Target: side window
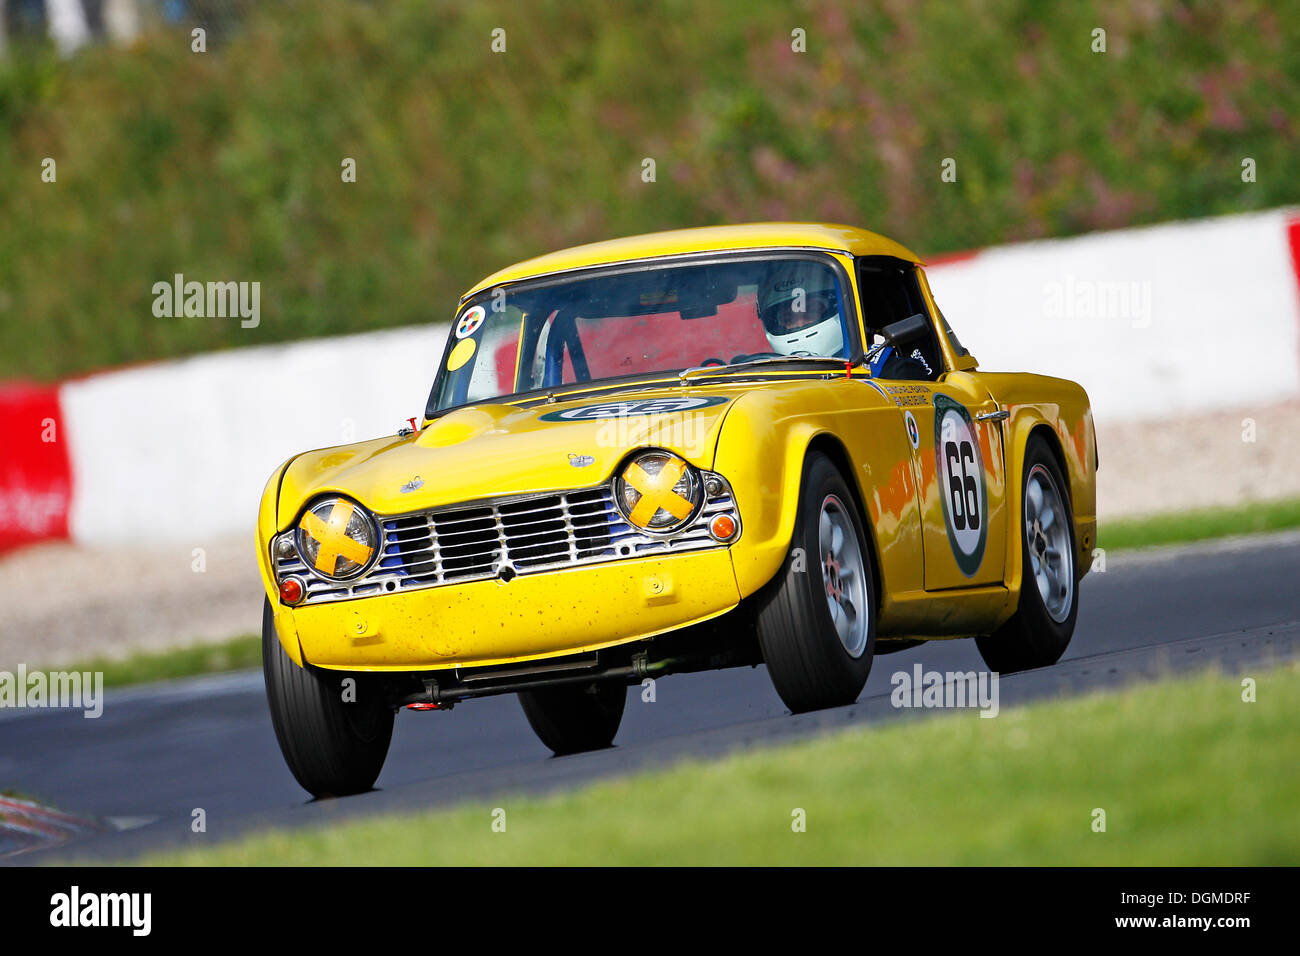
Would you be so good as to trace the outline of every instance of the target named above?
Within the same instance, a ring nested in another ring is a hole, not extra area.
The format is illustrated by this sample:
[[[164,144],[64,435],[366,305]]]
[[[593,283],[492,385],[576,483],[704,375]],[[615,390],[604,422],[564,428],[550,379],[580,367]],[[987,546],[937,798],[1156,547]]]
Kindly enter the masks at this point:
[[[919,313],[930,319],[916,276],[915,268],[911,263],[889,257],[864,257],[858,260],[858,279],[862,298],[863,320],[867,335],[867,345],[879,340],[876,334],[881,328]],[[890,361],[886,366],[885,377],[935,380],[942,371],[941,351],[931,322],[929,334],[910,346],[908,355]]]

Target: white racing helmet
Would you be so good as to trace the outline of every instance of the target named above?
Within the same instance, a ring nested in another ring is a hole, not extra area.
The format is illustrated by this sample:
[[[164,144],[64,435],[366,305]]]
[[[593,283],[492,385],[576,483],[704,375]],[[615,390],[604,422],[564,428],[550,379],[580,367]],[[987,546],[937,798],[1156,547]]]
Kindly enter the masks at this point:
[[[759,288],[757,299],[758,312],[773,352],[784,355],[837,356],[844,352],[844,336],[840,314],[838,288],[834,275],[827,266],[811,261],[797,261],[780,264]]]

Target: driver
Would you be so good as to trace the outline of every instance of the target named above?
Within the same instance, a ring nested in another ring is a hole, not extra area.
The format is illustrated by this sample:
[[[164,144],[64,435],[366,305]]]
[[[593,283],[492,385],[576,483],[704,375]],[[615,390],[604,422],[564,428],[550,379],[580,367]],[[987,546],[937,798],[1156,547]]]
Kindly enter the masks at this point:
[[[784,263],[774,270],[758,290],[757,309],[773,352],[783,355],[841,356],[844,348],[844,336],[840,313],[837,283],[832,273],[826,266],[810,261]]]

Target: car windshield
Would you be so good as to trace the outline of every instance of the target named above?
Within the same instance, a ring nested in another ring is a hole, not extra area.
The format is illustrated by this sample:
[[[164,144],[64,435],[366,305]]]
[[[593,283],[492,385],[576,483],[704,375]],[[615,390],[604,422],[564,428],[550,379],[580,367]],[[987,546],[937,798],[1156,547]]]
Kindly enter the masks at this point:
[[[453,322],[450,341],[430,401],[429,413],[537,389],[709,365],[731,365],[763,358],[851,356],[853,350],[839,270],[823,255],[794,254],[728,259],[647,269],[643,263],[610,271],[486,290],[467,301]]]

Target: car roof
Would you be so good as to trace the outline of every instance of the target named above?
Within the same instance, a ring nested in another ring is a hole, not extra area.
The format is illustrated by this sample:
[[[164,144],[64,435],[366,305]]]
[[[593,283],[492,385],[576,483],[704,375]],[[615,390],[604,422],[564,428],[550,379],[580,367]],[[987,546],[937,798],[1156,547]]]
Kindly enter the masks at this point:
[[[921,260],[905,247],[883,236],[857,227],[835,224],[791,222],[762,222],[672,230],[602,241],[560,250],[514,264],[483,279],[461,298],[467,298],[485,289],[547,274],[648,258],[704,252],[774,248],[811,248],[862,256],[888,256],[920,264]]]

